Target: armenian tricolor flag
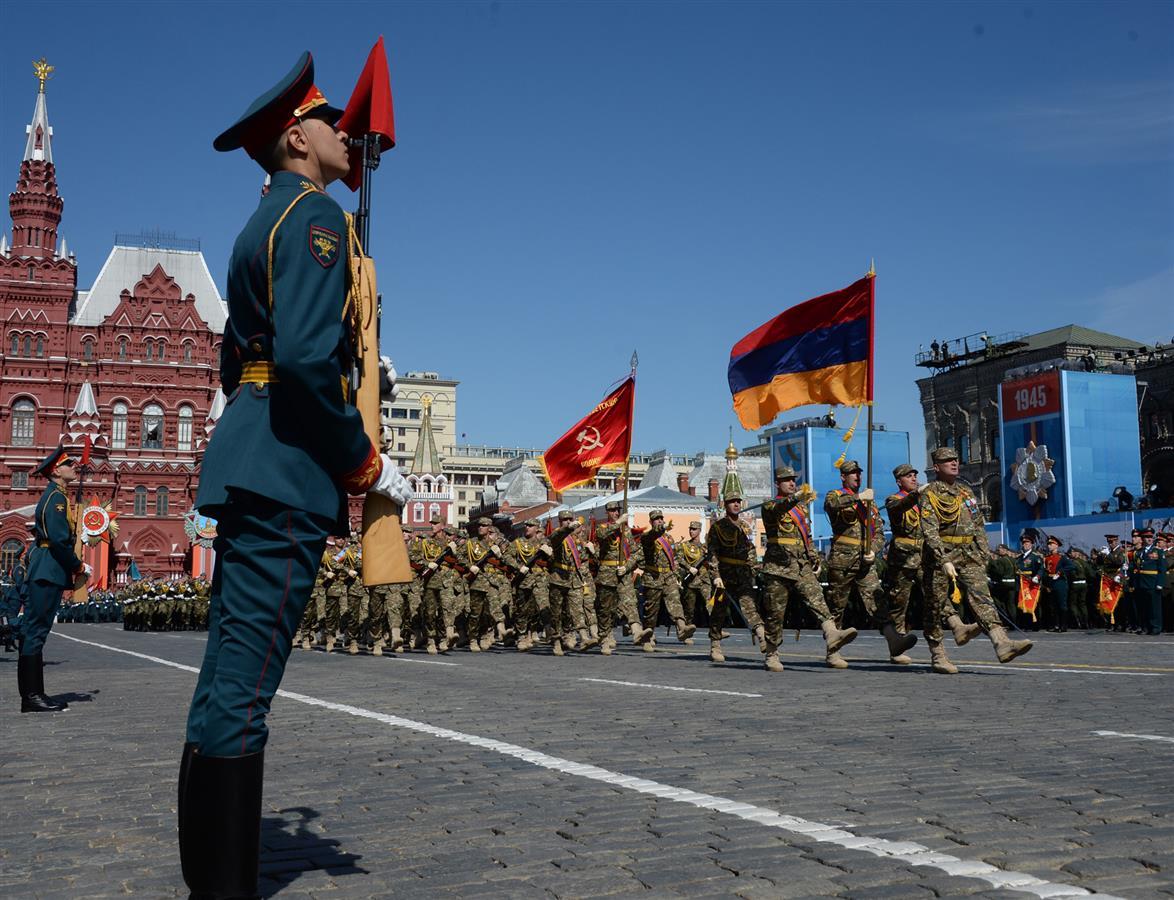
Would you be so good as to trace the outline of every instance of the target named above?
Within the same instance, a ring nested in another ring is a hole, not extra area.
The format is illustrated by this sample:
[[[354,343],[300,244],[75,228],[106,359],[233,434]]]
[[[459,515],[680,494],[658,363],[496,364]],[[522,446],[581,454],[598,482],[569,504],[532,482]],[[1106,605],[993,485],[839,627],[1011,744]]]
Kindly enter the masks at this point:
[[[832,404],[857,405],[873,401],[873,344],[875,275],[870,274],[844,289],[814,298],[788,309],[734,344],[727,373],[735,410],[744,428],[754,430],[769,424],[780,412],[807,404]]]

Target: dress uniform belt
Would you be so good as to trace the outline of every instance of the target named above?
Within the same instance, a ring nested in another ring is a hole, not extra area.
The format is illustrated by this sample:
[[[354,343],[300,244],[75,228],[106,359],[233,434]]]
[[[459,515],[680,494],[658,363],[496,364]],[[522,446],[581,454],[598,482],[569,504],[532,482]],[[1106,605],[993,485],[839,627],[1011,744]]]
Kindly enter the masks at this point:
[[[918,539],[903,537],[894,537],[893,542],[900,546],[917,548],[922,545],[922,541]]]
[[[1078,580],[1074,580],[1072,583],[1073,585],[1082,584],[1087,584],[1086,580],[1082,579]]]
[[[963,544],[972,543],[974,539],[970,536],[941,535],[941,540],[946,543],[957,544]]]
[[[865,542],[860,539],[846,536],[836,536],[834,539],[834,543],[856,546],[862,546]]]
[[[598,565],[604,566],[617,567],[622,565],[622,561],[618,560],[600,560]]]
[[[1155,570],[1137,570],[1137,574],[1146,575],[1157,575],[1159,571]]]
[[[749,566],[749,562],[745,560],[719,556],[718,559],[720,563],[736,566]]]
[[[801,545],[802,541],[798,538],[770,537],[768,539],[768,543],[779,545]]]
[[[673,569],[669,567],[649,567],[646,571],[658,574],[665,574],[673,571]]]
[[[36,545],[40,548],[50,548],[50,542],[46,541],[38,541]]]
[[[553,567],[562,571],[571,572],[575,571],[574,567],[558,563],[553,563],[552,565]]]
[[[244,362],[242,366],[242,370],[239,382],[243,384],[247,383],[260,385],[280,383],[274,363],[266,360]],[[340,375],[341,382],[344,399],[349,398],[350,380],[344,375]]]

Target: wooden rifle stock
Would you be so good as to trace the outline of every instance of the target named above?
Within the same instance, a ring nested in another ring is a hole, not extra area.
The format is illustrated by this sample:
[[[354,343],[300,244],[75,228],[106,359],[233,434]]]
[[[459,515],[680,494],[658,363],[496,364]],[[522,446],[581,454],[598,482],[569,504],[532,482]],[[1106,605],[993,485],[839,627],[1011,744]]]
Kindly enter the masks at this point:
[[[379,300],[377,295],[374,261],[366,255],[356,255],[351,261],[358,305],[361,378],[356,397],[356,405],[362,417],[365,432],[376,448],[381,448],[379,321]],[[390,498],[368,491],[364,501],[362,525],[363,582],[365,586],[410,582],[413,576],[402,534],[399,507]]]

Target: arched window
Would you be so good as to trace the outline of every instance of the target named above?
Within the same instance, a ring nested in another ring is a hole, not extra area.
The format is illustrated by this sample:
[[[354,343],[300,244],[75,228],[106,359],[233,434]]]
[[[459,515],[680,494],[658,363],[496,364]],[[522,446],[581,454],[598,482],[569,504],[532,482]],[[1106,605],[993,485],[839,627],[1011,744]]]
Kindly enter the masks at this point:
[[[144,359],[148,361],[152,359],[154,346],[153,341],[147,340],[144,344]]]
[[[134,501],[133,514],[136,516],[146,516],[147,512],[147,487],[140,485],[134,489]]]
[[[158,517],[166,517],[169,513],[169,489],[166,487],[160,487],[156,489],[155,504],[155,515]]]
[[[24,547],[23,543],[19,540],[15,539],[9,539],[4,542],[0,549],[0,571],[6,575],[10,574],[12,570],[23,551]]]
[[[145,449],[163,449],[163,429],[164,423],[162,406],[152,403],[144,407],[142,415],[142,424],[140,446]]]
[[[89,361],[93,359],[94,341],[88,338],[83,341],[82,350],[83,348],[83,359]]]
[[[128,339],[125,337],[120,337],[118,341],[118,358],[121,360],[126,360],[128,353]]]
[[[431,503],[429,509],[431,515],[436,515],[440,514],[440,505],[436,503]]]
[[[34,445],[35,420],[36,410],[35,404],[30,399],[21,399],[13,402],[11,415],[12,421],[12,429],[11,442],[13,446],[30,447]]]
[[[35,354],[38,359],[44,356],[44,337],[40,335],[37,335],[35,343]]]
[[[126,403],[120,401],[113,404],[112,415],[111,448],[123,449],[127,446],[127,429],[128,407]]]
[[[424,504],[418,502],[413,505],[413,519],[414,523],[424,523]]]
[[[193,347],[190,341],[183,344],[183,363],[192,363]]]
[[[193,411],[191,407],[184,405],[179,408],[178,415],[178,449],[182,451],[190,451],[192,447],[193,421]]]
[[[157,345],[157,359],[162,362],[165,358],[166,348],[166,343],[163,341],[159,341]]]
[[[957,439],[957,449],[959,457],[959,462],[967,465],[970,461],[970,439],[968,433],[964,426],[960,428]]]
[[[1000,451],[999,428],[993,428],[990,432],[990,459],[997,461],[1000,457]]]
[[[32,357],[32,339],[31,335],[25,335],[23,341],[23,357]]]
[[[11,355],[18,356],[20,349],[20,335],[14,332],[11,336]]]

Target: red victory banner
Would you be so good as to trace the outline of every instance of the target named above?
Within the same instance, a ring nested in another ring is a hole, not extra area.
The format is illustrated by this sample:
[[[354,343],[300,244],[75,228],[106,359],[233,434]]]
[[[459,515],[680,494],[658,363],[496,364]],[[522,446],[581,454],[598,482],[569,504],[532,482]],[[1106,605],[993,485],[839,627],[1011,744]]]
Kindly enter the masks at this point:
[[[602,466],[626,462],[630,454],[635,382],[634,376],[628,376],[623,383],[552,445],[541,458],[545,473],[553,489],[560,492],[590,482]]]
[[[1100,588],[1097,607],[1099,611],[1104,615],[1108,617],[1111,624],[1115,624],[1114,613],[1123,591],[1123,585],[1110,577],[1102,575],[1100,581]]]
[[[384,152],[395,146],[394,113],[388,64],[382,35],[370,52],[355,88],[337,125],[338,129],[344,131],[352,138],[360,138],[368,134],[379,135],[379,149]],[[363,179],[362,148],[352,146],[350,153],[351,168],[349,174],[341,180],[353,191],[358,190]]]
[[[1041,585],[1035,582],[1029,577],[1020,575],[1019,580],[1019,595],[1018,606],[1019,610],[1032,616],[1032,620],[1036,622],[1036,612],[1040,597]]]

